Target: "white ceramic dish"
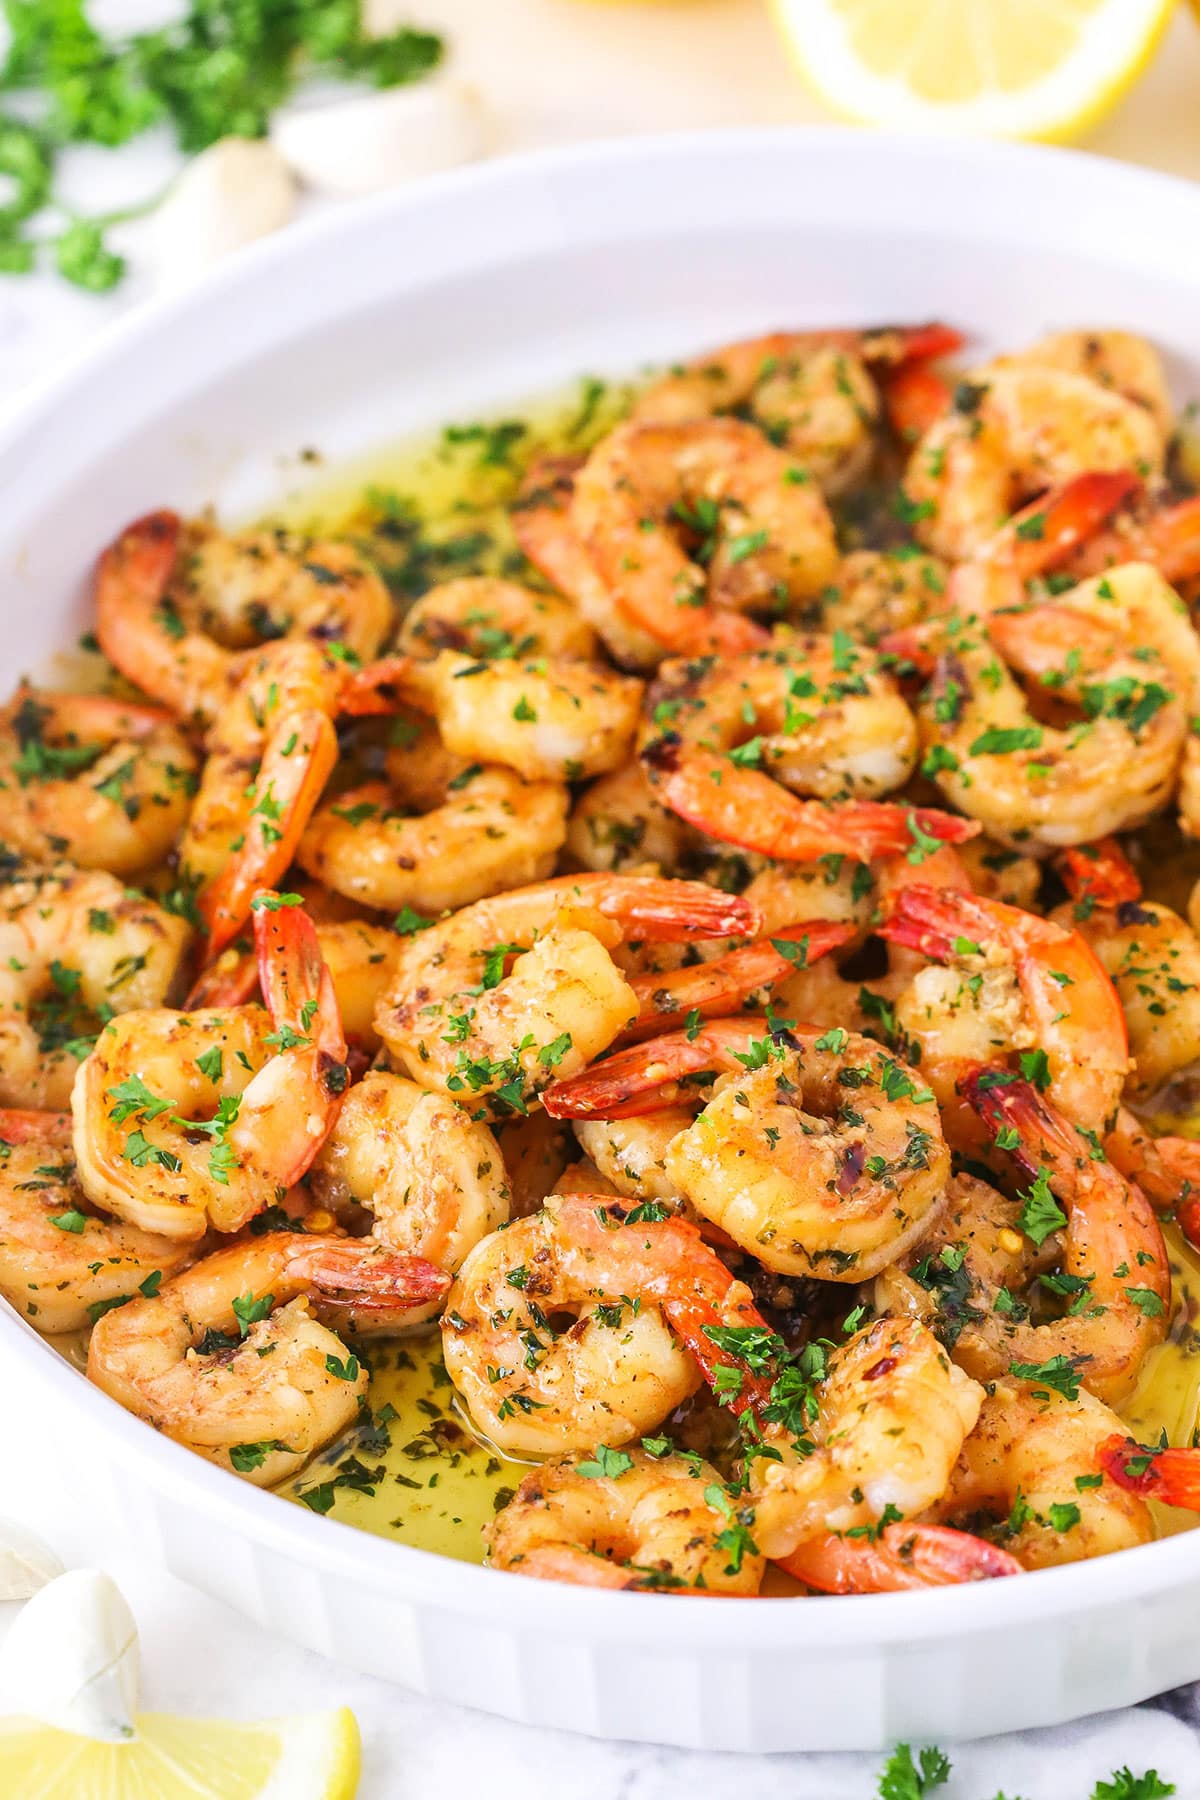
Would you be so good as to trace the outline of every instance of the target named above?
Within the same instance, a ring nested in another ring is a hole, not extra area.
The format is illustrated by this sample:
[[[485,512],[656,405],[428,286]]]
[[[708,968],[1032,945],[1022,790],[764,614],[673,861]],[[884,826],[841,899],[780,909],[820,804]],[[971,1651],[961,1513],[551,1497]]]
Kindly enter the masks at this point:
[[[27,407],[0,437],[0,578],[9,682],[73,638],[86,617],[86,577],[97,548],[130,516],[159,503],[246,511],[298,477],[297,451],[314,443],[334,458],[531,397],[585,371],[620,373],[765,326],[945,317],[974,331],[980,347],[1018,344],[1046,328],[1102,322],[1142,329],[1164,346],[1184,390],[1200,395],[1200,189],[1076,155],[798,131],[628,142],[495,164],[350,210],[250,253],[186,296],[136,316]],[[298,1641],[421,1691],[530,1722],[620,1738],[726,1749],[877,1748],[901,1736],[958,1738],[1062,1720],[1127,1703],[1200,1675],[1200,1531],[1092,1563],[968,1589],[856,1599],[747,1601],[604,1594],[520,1580],[372,1538],[255,1490],[155,1435],[95,1390],[0,1305],[3,1380],[37,1383],[62,1420],[63,1455],[98,1456],[113,1467],[131,1529],[144,1554]]]

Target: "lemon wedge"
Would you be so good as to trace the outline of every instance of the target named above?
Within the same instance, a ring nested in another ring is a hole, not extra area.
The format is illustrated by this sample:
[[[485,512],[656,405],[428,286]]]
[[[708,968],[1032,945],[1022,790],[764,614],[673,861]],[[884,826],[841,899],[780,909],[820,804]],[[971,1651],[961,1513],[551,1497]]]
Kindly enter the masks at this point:
[[[861,121],[904,129],[939,130],[1049,140],[1068,140],[1089,128],[1117,103],[1149,63],[1173,9],[1173,0],[771,0],[776,21],[804,79],[832,109]]]
[[[37,1796],[37,1800],[160,1800],[354,1800],[360,1769],[360,1739],[354,1715],[345,1707],[334,1711],[249,1723],[203,1720],[151,1713],[138,1716],[136,1736],[124,1743],[101,1742],[18,1717],[0,1720],[0,1795]]]

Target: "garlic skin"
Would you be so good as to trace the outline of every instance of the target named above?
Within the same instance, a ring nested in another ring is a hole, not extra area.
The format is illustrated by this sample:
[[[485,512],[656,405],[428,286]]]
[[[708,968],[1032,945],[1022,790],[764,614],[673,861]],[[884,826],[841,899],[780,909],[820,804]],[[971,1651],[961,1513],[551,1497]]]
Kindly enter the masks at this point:
[[[65,1565],[53,1550],[33,1533],[12,1521],[0,1518],[0,1602],[25,1601],[64,1572]]]
[[[28,1715],[66,1731],[108,1742],[123,1742],[134,1735],[139,1686],[139,1656],[136,1623],[118,1587],[105,1572],[95,1569],[78,1569],[58,1576],[33,1596],[15,1618],[0,1648],[0,1703],[5,1711]]]
[[[182,285],[242,247],[290,222],[295,209],[295,185],[286,164],[269,142],[231,137],[222,139],[195,157],[177,178],[151,221],[151,250],[161,279],[172,285]]]
[[[356,94],[348,98],[284,108],[271,125],[271,142],[298,178],[315,191],[333,196],[362,195],[441,171],[477,158],[486,149],[489,135],[487,113],[478,89],[453,75],[439,75],[413,85]]]

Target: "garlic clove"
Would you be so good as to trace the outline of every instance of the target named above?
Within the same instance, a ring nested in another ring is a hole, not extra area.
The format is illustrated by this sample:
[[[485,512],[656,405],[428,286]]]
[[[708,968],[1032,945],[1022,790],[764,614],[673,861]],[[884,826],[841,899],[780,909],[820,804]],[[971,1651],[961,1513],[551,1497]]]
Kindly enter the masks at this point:
[[[103,1741],[122,1741],[134,1735],[139,1685],[139,1659],[136,1623],[119,1589],[108,1575],[94,1568],[64,1572],[34,1595],[18,1614],[0,1648],[0,1702],[6,1711],[29,1715],[58,1728]]]
[[[34,1534],[10,1520],[0,1518],[0,1602],[28,1600],[42,1588],[64,1572],[64,1564],[54,1551]]]
[[[488,120],[479,90],[455,76],[437,76],[412,86],[380,90],[343,99],[289,107],[277,114],[271,128],[271,142],[297,176],[315,190],[332,195],[364,194],[456,166],[480,156],[488,145]]]
[[[161,277],[171,284],[182,284],[242,247],[288,223],[295,209],[295,186],[287,165],[269,142],[231,137],[222,139],[195,157],[177,178],[151,220],[152,255]]]

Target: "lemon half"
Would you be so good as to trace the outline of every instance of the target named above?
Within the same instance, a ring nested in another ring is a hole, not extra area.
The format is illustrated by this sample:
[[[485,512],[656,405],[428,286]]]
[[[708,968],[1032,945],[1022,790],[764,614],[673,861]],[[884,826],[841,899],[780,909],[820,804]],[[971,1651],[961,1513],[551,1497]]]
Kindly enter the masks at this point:
[[[0,1719],[0,1796],[36,1796],[38,1800],[192,1800],[354,1800],[360,1771],[360,1739],[354,1715],[343,1707],[335,1711],[250,1723],[234,1723],[150,1714],[138,1716],[138,1735],[127,1743],[104,1743],[53,1728],[25,1718]]]
[[[803,77],[831,108],[858,121],[904,129],[942,130],[1049,140],[1070,139],[1087,129],[1115,105],[1149,63],[1171,14],[1174,0],[772,0],[774,16]]]

